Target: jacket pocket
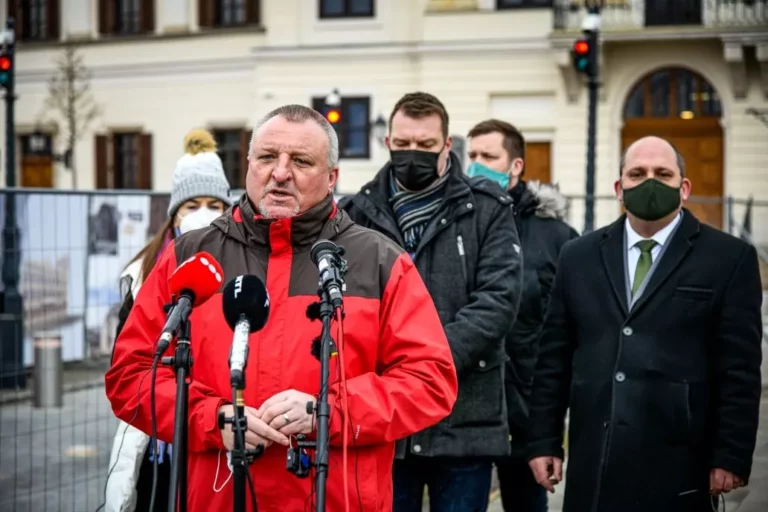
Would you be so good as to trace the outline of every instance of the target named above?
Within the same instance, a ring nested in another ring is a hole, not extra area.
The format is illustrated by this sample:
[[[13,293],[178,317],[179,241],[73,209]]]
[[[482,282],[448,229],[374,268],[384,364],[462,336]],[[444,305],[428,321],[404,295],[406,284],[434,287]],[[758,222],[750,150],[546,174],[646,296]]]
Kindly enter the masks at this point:
[[[711,300],[713,298],[714,294],[713,290],[705,288],[692,286],[678,286],[674,293],[675,297],[688,300],[707,301]]]
[[[476,364],[474,369],[459,377],[459,390],[457,402],[448,420],[448,424],[455,427],[470,426],[498,425],[506,422],[504,402],[504,357],[498,357],[492,360],[481,360]]]
[[[617,384],[614,389],[616,396],[616,423],[635,432],[639,439],[669,446],[681,446],[689,443],[693,418],[689,398],[689,384],[685,382],[656,379],[648,379],[627,377],[625,381]]]

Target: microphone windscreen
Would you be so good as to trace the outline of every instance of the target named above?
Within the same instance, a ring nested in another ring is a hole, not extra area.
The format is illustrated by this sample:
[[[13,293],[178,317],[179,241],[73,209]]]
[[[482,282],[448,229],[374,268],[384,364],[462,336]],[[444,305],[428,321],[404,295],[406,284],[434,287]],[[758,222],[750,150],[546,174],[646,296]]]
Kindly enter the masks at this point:
[[[322,253],[329,251],[335,252],[337,248],[336,244],[328,240],[320,240],[315,243],[312,247],[310,251],[310,255],[312,262],[316,265],[318,264],[319,258]]]
[[[222,296],[222,303],[224,316],[229,326],[234,330],[236,324],[243,315],[248,319],[251,333],[262,329],[268,320],[270,302],[268,293],[264,284],[258,277],[251,275],[239,275],[225,285]]]
[[[169,287],[172,294],[176,296],[187,290],[194,295],[194,306],[199,306],[215,294],[220,287],[223,280],[223,272],[219,263],[208,252],[199,252],[179,265],[169,279]]]

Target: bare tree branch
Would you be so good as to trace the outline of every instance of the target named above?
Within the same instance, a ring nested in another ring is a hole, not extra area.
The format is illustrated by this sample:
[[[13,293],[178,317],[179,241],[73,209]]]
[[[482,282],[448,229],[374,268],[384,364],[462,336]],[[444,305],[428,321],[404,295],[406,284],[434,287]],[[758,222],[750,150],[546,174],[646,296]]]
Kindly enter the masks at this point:
[[[75,145],[86,133],[91,124],[102,114],[103,110],[96,102],[93,96],[90,85],[91,74],[85,65],[83,56],[78,52],[77,46],[67,46],[55,60],[56,71],[48,83],[48,95],[45,100],[41,114],[45,124],[52,124],[64,128],[67,142],[67,149],[74,150]],[[76,188],[76,174],[74,162],[72,164],[73,188]]]

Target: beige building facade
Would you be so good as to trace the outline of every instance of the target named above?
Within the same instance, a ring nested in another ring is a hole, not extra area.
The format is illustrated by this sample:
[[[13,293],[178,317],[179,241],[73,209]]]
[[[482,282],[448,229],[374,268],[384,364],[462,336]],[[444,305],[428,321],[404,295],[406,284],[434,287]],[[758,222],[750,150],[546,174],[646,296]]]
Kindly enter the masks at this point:
[[[585,184],[587,117],[587,89],[571,67],[570,47],[577,38],[585,11],[580,0],[246,0],[233,9],[213,0],[116,1],[102,0],[46,0],[57,5],[43,28],[25,22],[17,57],[17,179],[25,185],[72,188],[74,173],[53,161],[49,175],[40,170],[47,164],[24,150],[35,130],[50,135],[55,152],[62,153],[67,147],[67,122],[45,106],[49,82],[65,44],[76,44],[90,77],[91,91],[101,111],[74,146],[77,188],[144,188],[167,191],[185,132],[197,125],[215,130],[233,186],[242,183],[249,130],[260,115],[285,102],[322,106],[322,99],[336,88],[342,98],[340,194],[355,192],[387,161],[387,150],[368,132],[376,117],[388,118],[394,102],[405,92],[421,90],[433,93],[445,103],[451,117],[450,132],[463,137],[476,121],[498,116],[520,127],[528,141],[529,175],[557,183],[566,195],[584,196]],[[621,152],[632,140],[650,133],[672,138],[686,158],[695,193],[714,203],[695,207],[712,224],[725,225],[729,207],[719,203],[724,196],[768,201],[768,13],[765,2],[686,0],[674,3],[651,0],[607,0],[601,16],[601,86],[598,111],[596,194],[612,196]],[[619,213],[615,201],[597,201],[597,225],[607,223]],[[570,210],[574,225],[580,229],[584,201],[574,197]],[[768,242],[768,222],[755,222],[756,234]],[[115,8],[130,4],[137,8],[127,14]],[[741,217],[744,207],[737,203],[732,216]],[[10,12],[28,20],[31,12]],[[768,208],[754,212],[768,217]]]

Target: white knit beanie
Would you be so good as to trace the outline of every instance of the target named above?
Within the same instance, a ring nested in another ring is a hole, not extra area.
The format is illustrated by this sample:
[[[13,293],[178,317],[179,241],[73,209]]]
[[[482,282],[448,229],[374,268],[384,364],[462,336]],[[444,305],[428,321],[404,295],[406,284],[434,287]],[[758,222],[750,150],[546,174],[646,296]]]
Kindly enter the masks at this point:
[[[184,146],[186,154],[179,160],[174,171],[172,191],[168,212],[169,217],[173,216],[181,205],[186,201],[198,197],[211,197],[221,200],[227,205],[231,205],[232,201],[229,196],[230,186],[225,175],[222,162],[217,153],[217,145],[212,135],[205,129],[193,129],[185,138]]]

